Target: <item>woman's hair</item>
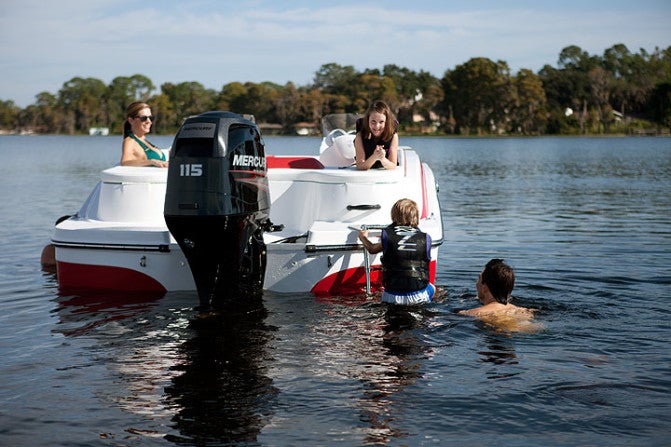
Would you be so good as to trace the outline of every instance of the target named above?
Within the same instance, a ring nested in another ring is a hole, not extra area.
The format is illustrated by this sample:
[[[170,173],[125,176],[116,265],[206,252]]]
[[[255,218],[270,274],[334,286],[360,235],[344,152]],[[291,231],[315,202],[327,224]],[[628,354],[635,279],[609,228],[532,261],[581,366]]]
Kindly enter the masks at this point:
[[[391,210],[391,217],[393,222],[398,225],[417,227],[419,223],[419,213],[417,203],[410,199],[405,198],[397,201],[393,206]]]
[[[369,123],[369,118],[372,113],[375,112],[383,114],[386,118],[385,123],[385,127],[380,137],[380,141],[389,141],[397,131],[398,124],[393,113],[387,104],[381,100],[377,100],[372,103],[365,114],[362,121],[362,128],[363,132],[362,134],[365,138],[369,138],[371,134]]]
[[[486,284],[496,301],[502,304],[508,304],[515,280],[514,270],[501,259],[491,259],[486,265],[482,273],[482,284]]]
[[[126,109],[123,135],[125,139],[125,137],[131,135],[131,127],[129,122],[127,118],[136,117],[139,112],[144,109],[150,107],[149,105],[143,102],[136,101],[128,105]]]

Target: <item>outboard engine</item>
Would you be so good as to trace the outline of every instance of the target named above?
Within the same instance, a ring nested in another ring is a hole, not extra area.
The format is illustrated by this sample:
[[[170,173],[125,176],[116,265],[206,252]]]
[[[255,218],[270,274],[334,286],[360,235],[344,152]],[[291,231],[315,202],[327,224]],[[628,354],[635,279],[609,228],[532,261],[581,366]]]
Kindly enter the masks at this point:
[[[262,291],[267,256],[262,232],[273,229],[269,219],[270,201],[264,148],[258,127],[251,121],[232,112],[206,112],[187,119],[178,131],[171,149],[164,213],[166,225],[186,256],[195,281],[201,306],[223,301],[233,295]]]

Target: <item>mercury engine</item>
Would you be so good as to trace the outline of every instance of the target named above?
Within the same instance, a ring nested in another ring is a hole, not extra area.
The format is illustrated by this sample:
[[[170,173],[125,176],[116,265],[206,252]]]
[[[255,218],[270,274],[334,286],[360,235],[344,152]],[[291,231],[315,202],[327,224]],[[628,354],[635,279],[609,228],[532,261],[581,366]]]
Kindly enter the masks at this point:
[[[262,290],[266,263],[266,249],[263,239],[263,231],[272,231],[273,227],[268,218],[270,207],[265,152],[258,127],[251,121],[231,112],[209,112],[186,119],[176,135],[171,150],[164,213],[166,224],[187,258],[197,289],[201,305],[211,305],[245,293],[255,293]]]

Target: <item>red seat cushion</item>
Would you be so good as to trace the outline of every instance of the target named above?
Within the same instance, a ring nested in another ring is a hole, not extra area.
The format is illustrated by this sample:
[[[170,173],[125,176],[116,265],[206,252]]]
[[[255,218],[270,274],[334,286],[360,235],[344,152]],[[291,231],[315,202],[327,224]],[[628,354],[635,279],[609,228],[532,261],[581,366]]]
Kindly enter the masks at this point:
[[[320,161],[315,158],[298,156],[294,157],[278,156],[266,156],[266,165],[268,169],[280,168],[303,169],[323,169],[324,165]]]

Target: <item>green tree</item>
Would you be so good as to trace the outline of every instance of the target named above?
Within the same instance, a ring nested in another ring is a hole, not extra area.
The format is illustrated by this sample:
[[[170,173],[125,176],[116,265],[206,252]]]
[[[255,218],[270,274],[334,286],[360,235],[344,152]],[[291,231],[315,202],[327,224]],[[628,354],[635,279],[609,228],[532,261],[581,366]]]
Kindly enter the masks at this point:
[[[595,56],[591,56],[579,47],[575,45],[571,45],[561,50],[558,59],[558,66],[560,69],[575,70],[586,73],[592,68],[599,65],[599,60]]]
[[[437,105],[445,98],[440,87],[440,80],[428,72],[421,70],[417,75],[418,79],[417,80],[419,91],[419,95],[414,97],[413,114],[417,112],[424,117],[424,120],[428,122],[433,120]]]
[[[658,125],[666,127],[671,127],[671,81],[667,82],[661,83],[655,87],[651,93],[648,107],[653,118]]]
[[[590,84],[591,100],[596,110],[596,114],[598,121],[603,127],[598,129],[599,132],[603,131],[608,132],[610,124],[613,120],[612,109],[610,102],[612,83],[611,73],[600,67],[593,67],[588,73],[588,77]]]
[[[615,102],[614,106],[624,117],[629,111],[630,104],[636,103],[637,90],[631,82],[632,79],[634,58],[628,49],[624,44],[618,44],[605,50],[603,58],[603,68],[611,73],[612,79],[612,92],[611,99]]]
[[[649,103],[650,96],[658,84],[671,81],[671,47],[663,51],[656,47],[653,53],[649,53],[642,48],[639,53],[632,55],[629,65],[629,76],[625,79],[629,87],[629,101],[632,112],[642,115],[651,115],[646,111],[646,107]]]
[[[35,124],[36,128],[44,132],[48,132],[58,128],[58,124],[62,116],[62,108],[56,96],[48,92],[43,92],[37,95],[36,108],[36,117]]]
[[[65,83],[59,92],[59,101],[64,113],[63,120],[60,127],[68,134],[88,132],[88,127],[97,127],[106,124],[108,115],[105,98],[107,91],[106,85],[100,79],[75,77]]]
[[[17,128],[19,114],[21,110],[12,100],[8,100],[6,101],[0,101],[0,130],[7,131],[12,131]]]
[[[415,102],[413,107],[413,111],[421,115],[426,123],[433,123],[439,119],[438,111],[439,109],[439,105],[444,99],[443,91],[437,78],[433,77],[433,82],[429,83],[426,88],[424,88],[420,96],[415,98]]]
[[[221,92],[218,94],[215,105],[217,110],[221,110],[235,112],[236,110],[240,110],[244,108],[244,103],[248,92],[246,87],[241,82],[233,82],[223,86]]]
[[[442,99],[442,92],[432,99],[431,96],[437,93],[436,87],[439,86],[439,80],[428,72],[422,70],[416,72],[405,67],[401,67],[392,64],[383,66],[383,75],[393,80],[397,93],[397,100],[399,104],[397,114],[400,121],[412,122],[416,111],[423,115],[426,121],[430,121],[430,117],[426,114]],[[425,101],[423,105],[418,104],[423,100]]]
[[[148,77],[138,74],[128,77],[119,76],[112,80],[108,87],[107,97],[109,114],[108,119],[109,127],[121,131],[125,117],[125,110],[128,105],[135,101],[151,102],[150,98],[155,89],[154,85]],[[160,115],[157,105],[152,103],[152,112],[156,115]]]
[[[661,125],[668,125],[668,87],[671,83],[671,47],[633,53],[621,43],[608,48],[601,57],[591,55],[574,44],[563,48],[559,54],[556,68],[546,64],[536,75],[527,69],[520,70],[516,76],[511,76],[506,62],[476,57],[448,71],[439,79],[424,71],[417,72],[394,64],[385,65],[383,69],[371,68],[359,72],[352,67],[331,63],[320,66],[311,85],[236,82],[224,85],[219,93],[205,88],[197,82],[165,83],[156,95],[151,79],[139,74],[115,77],[108,87],[97,79],[76,77],[65,83],[57,95],[47,92],[39,93],[36,103],[20,110],[10,101],[0,102],[0,127],[55,133],[86,132],[90,126],[106,126],[120,132],[126,106],[135,99],[149,102],[156,117],[153,131],[159,133],[175,132],[187,116],[215,109],[255,115],[259,122],[282,123],[287,133],[297,121],[318,122],[324,114],[347,112],[362,113],[374,99],[384,99],[402,123],[411,124],[419,114],[428,122],[442,121],[445,131],[477,134],[495,132],[549,133],[610,132],[615,114],[624,117],[625,126],[636,121],[645,125],[645,119],[653,119]]]
[[[324,94],[343,95],[351,98],[356,97],[357,85],[359,78],[359,73],[355,70],[353,66],[344,66],[334,63],[329,63],[321,66],[315,74],[313,87],[320,89]]]
[[[323,93],[318,89],[310,87],[299,87],[300,97],[300,101],[299,108],[304,121],[319,123],[324,113],[327,101],[327,99]]]
[[[283,88],[278,90],[272,101],[275,110],[275,114],[282,125],[284,133],[292,133],[292,125],[299,121],[300,113],[300,93],[293,83],[289,82]]]
[[[235,113],[253,115],[257,122],[278,122],[279,119],[275,109],[280,93],[283,89],[279,85],[267,82],[259,84],[248,82],[244,84],[237,82],[233,82],[223,86],[221,91],[216,97],[215,102],[217,109],[230,111]]]
[[[182,114],[177,111],[169,96],[163,93],[160,93],[150,98],[149,102],[152,109],[152,113],[156,116],[152,126],[152,133],[165,134],[175,133],[185,118]],[[121,126],[119,129],[121,133]]]
[[[400,105],[396,88],[394,81],[388,77],[373,73],[365,73],[360,75],[357,84],[357,90],[352,93],[356,96],[350,97],[350,101],[353,107],[350,111],[358,113],[364,113],[374,100],[381,100],[388,104],[391,110],[397,115]]]
[[[187,117],[200,114],[213,109],[216,98],[216,92],[206,88],[201,84],[197,82],[183,82],[178,84],[164,83],[161,87],[161,93],[168,99],[161,102],[162,104],[168,104],[168,110],[164,111],[161,109],[161,121],[165,120],[163,125],[175,128],[178,128]]]
[[[513,98],[508,65],[502,61],[495,62],[485,58],[474,58],[463,64],[458,66],[453,70],[447,71],[442,81],[445,95],[442,110],[447,111],[452,110],[459,133],[468,133],[499,132],[504,128],[507,117],[507,111],[513,102]]]
[[[237,113],[254,115],[258,122],[265,122],[278,123],[280,120],[276,112],[274,105],[282,87],[274,83],[266,82],[257,84],[249,82],[245,84],[247,92],[243,106]]]
[[[530,134],[543,134],[547,120],[547,103],[545,93],[542,82],[539,76],[527,69],[521,69],[515,77],[513,81],[515,89],[515,100],[511,112],[511,118],[514,124],[515,130],[527,135]]]
[[[558,70],[548,65],[544,66],[539,73],[540,78],[543,83],[551,117],[548,129],[553,133],[563,133],[567,131],[566,125],[573,122],[577,123],[581,133],[585,131],[589,116],[588,105],[591,95],[588,74],[590,69],[599,66],[598,58],[593,57],[579,47],[574,45],[563,48],[558,57]],[[570,115],[566,116],[565,111],[569,111]]]

